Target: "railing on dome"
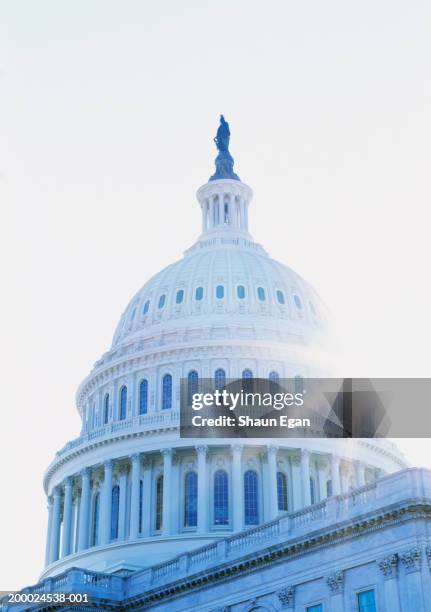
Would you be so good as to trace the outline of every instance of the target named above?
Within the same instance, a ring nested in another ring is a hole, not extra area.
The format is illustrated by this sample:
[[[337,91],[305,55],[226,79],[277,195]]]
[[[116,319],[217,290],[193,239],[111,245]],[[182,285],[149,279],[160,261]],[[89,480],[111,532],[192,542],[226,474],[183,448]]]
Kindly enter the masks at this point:
[[[113,422],[101,427],[83,434],[77,438],[69,442],[61,449],[56,454],[56,458],[62,457],[70,451],[82,445],[123,432],[131,433],[149,430],[156,428],[179,426],[179,411],[173,410],[159,412],[136,416],[132,418]]]

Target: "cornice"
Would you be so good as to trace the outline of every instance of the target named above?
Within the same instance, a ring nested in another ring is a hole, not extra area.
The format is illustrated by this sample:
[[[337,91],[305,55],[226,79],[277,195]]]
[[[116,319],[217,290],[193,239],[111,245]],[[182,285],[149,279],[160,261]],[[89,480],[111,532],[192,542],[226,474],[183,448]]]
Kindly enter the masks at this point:
[[[313,535],[296,538],[292,541],[274,545],[213,567],[157,587],[148,591],[144,594],[131,597],[123,602],[124,609],[132,610],[141,606],[177,597],[189,591],[203,588],[210,584],[224,582],[240,575],[246,575],[284,561],[288,558],[296,558],[319,549],[329,547],[396,524],[419,519],[431,520],[431,501],[412,501],[404,502],[394,507],[388,508],[338,524],[335,528],[331,527],[317,531]]]

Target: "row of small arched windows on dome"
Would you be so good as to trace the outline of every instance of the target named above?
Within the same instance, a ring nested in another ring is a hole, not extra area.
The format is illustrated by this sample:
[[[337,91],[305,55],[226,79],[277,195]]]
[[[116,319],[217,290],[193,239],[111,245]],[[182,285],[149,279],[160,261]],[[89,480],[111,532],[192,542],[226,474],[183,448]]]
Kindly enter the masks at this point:
[[[172,375],[168,373],[162,377],[162,397],[161,406],[164,410],[172,408],[173,388],[173,384]],[[141,379],[139,386],[139,414],[144,416],[148,411],[149,389],[148,379]],[[192,395],[198,392],[199,376],[197,370],[191,370],[187,376],[187,391],[188,403],[191,403]],[[119,397],[119,420],[124,420],[127,416],[127,409],[128,393],[127,386],[123,385],[120,390]],[[242,370],[242,385],[245,392],[251,392],[253,383],[253,373],[249,368]],[[214,388],[220,390],[226,385],[226,373],[224,369],[218,368],[214,373]],[[104,397],[103,410],[103,424],[107,424],[109,420],[110,402],[110,396],[107,392]],[[303,380],[302,376],[298,375],[294,377],[295,385],[295,392],[302,392],[303,388]],[[280,377],[278,371],[271,371],[267,377],[271,383],[278,384]]]
[[[226,292],[225,285],[221,284],[215,286],[214,296],[218,300],[224,300]],[[259,302],[263,302],[267,301],[267,290],[262,286],[256,286],[256,296]],[[236,286],[236,298],[241,301],[246,299],[247,293],[246,286],[241,284]],[[285,292],[280,289],[275,289],[275,300],[279,305],[284,306],[286,302]],[[197,286],[194,291],[194,302],[200,302],[204,299],[205,291],[203,286]],[[167,293],[162,293],[156,301],[157,309],[161,310],[166,306],[167,300]],[[180,305],[184,302],[185,296],[185,289],[178,289],[175,294],[175,304]],[[299,295],[294,294],[293,299],[296,307],[299,311],[303,310],[303,303]],[[142,315],[145,316],[149,311],[151,304],[151,300],[147,299],[144,303],[142,310]],[[137,305],[132,309],[129,320],[133,321],[136,315]],[[316,316],[316,310],[312,301],[309,301],[309,306],[313,315]]]
[[[227,471],[219,468],[213,475],[213,525],[217,527],[230,526],[229,479]],[[260,522],[259,489],[259,478],[256,470],[250,469],[243,474],[244,514],[244,524],[248,526],[256,525]],[[198,475],[196,471],[188,471],[184,477],[184,491],[182,524],[184,528],[196,528],[198,520]],[[120,501],[120,488],[117,484],[112,487],[111,496],[111,514],[110,537],[111,541],[118,539],[119,531]],[[163,527],[163,474],[157,477],[155,484],[154,515],[153,529],[160,531]],[[287,512],[289,508],[287,475],[283,472],[277,471],[277,506],[279,512]],[[100,495],[98,491],[93,499],[90,541],[92,546],[97,545],[98,541],[100,510]],[[142,532],[144,506],[143,491],[143,482],[141,479],[139,491],[139,532]]]

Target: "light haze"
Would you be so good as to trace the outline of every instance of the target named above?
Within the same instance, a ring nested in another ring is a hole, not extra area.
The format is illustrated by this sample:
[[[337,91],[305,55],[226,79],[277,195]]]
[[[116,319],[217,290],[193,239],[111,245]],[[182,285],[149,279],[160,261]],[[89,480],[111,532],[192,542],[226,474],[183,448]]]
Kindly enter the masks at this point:
[[[256,193],[250,209],[250,232],[270,253],[305,277],[325,300],[338,326],[346,376],[429,377],[431,336],[430,233],[431,74],[430,3],[415,1],[318,2],[174,1],[5,1],[0,4],[0,72],[2,133],[0,155],[2,298],[2,409],[0,537],[3,564],[0,591],[36,582],[43,563],[47,516],[41,476],[57,449],[79,434],[80,423],[74,405],[74,392],[97,358],[109,347],[113,331],[129,299],[150,276],[183,254],[200,232],[200,215],[194,192],[212,173],[216,151],[212,139],[222,112],[230,123],[236,172]],[[414,464],[431,466],[428,439],[399,442]]]

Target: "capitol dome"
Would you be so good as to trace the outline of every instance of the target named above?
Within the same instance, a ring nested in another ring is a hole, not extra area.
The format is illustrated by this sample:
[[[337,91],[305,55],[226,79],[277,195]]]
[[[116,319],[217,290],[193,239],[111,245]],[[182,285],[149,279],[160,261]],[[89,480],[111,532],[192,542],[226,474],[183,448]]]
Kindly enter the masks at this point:
[[[182,439],[179,435],[180,381],[204,378],[286,378],[330,375],[330,360],[327,341],[327,308],[312,287],[290,268],[270,258],[248,231],[248,211],[253,191],[233,173],[233,159],[219,138],[215,174],[196,193],[202,217],[202,233],[182,258],[148,280],[129,302],[116,329],[111,348],[97,362],[77,391],[77,405],[82,421],[82,433],[58,452],[45,474],[44,485],[48,498],[49,520],[44,578],[74,566],[98,571],[127,573],[216,540],[228,534],[255,525],[348,491],[353,486],[364,486],[385,474],[405,467],[404,459],[391,442],[374,440],[286,439],[204,440]]]

